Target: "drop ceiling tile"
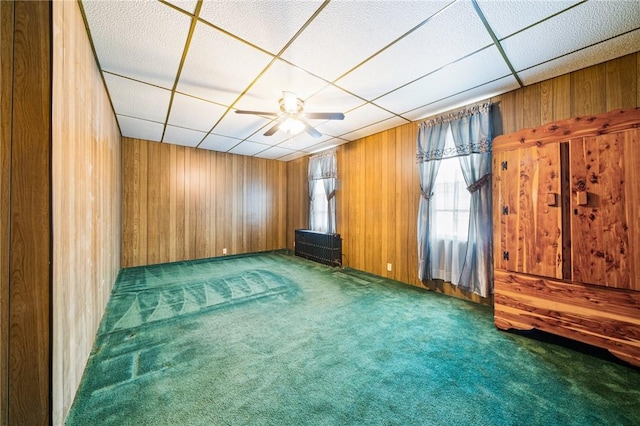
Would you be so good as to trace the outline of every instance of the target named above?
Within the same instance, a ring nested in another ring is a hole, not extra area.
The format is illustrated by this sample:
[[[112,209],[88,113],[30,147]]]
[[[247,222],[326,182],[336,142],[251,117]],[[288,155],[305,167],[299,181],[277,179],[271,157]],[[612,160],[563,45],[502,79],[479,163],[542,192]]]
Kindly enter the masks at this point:
[[[514,77],[511,75],[495,81],[433,103],[404,114],[403,116],[412,121],[420,121],[432,116],[445,113],[462,107],[486,100],[497,95],[518,89],[519,85]]]
[[[202,132],[184,128],[172,126],[167,125],[163,140],[166,143],[180,145],[184,146],[193,147],[197,146],[203,139],[206,135],[206,132]]]
[[[279,159],[281,161],[288,162],[305,156],[308,155],[308,154],[304,152],[295,151],[290,154]]]
[[[334,138],[316,145],[312,147],[307,150],[308,154],[314,154],[329,150],[335,148],[348,142],[348,141],[338,138]],[[340,171],[337,172],[340,174]]]
[[[341,138],[349,141],[353,141],[393,128],[403,125],[408,123],[408,121],[400,117],[392,117],[392,118],[382,121],[360,129],[354,131],[341,136]]]
[[[174,83],[186,41],[191,21],[189,16],[159,2],[140,1],[116,2],[86,0],[82,2],[90,28],[90,32],[102,70],[125,76],[167,88],[172,88]]]
[[[266,126],[271,123],[271,119],[266,119],[260,116],[240,114],[238,114],[233,111],[229,111],[213,130],[213,133],[243,140],[247,138]],[[262,134],[267,130],[266,129],[260,133]]]
[[[272,57],[203,23],[199,22],[196,26],[179,81],[177,89],[182,92],[228,106],[232,104],[236,99],[271,61]]]
[[[599,63],[620,57],[638,51],[640,44],[640,29],[628,33],[568,55],[562,56],[556,59],[518,73],[522,81],[526,85],[533,84],[560,75],[572,72]]]
[[[510,71],[496,47],[493,46],[439,70],[417,81],[376,100],[375,103],[400,115],[406,112],[432,103],[445,98],[511,74]]]
[[[252,156],[261,152],[269,148],[270,146],[257,143],[246,141],[244,141],[229,151],[229,152],[234,154]]]
[[[164,127],[165,126],[161,123],[138,119],[126,116],[118,115],[117,118],[123,137],[133,138],[159,142],[161,140]]]
[[[506,39],[501,43],[514,68],[519,71],[575,51],[631,30],[637,29],[640,25],[640,8],[637,1],[590,1],[579,5],[555,17]]]
[[[155,121],[164,122],[166,118],[170,100],[171,92],[165,89],[128,79],[108,73],[104,73],[104,77],[108,88],[110,97],[116,114],[124,115],[142,119]]]
[[[277,54],[313,14],[323,2],[318,0],[309,1],[271,0],[269,1],[205,1],[200,12],[200,17],[214,25],[272,53]]]
[[[197,0],[167,0],[168,2],[174,5],[191,14],[195,13],[195,8],[198,2]]]
[[[291,65],[281,60],[277,60],[269,68],[256,82],[242,98],[236,103],[235,108],[240,109],[259,111],[274,112],[279,113],[279,101],[282,97],[282,91],[288,91],[293,92],[300,98],[304,100],[327,85],[325,81],[318,78],[297,67]]]
[[[326,141],[333,138],[333,137],[327,135],[323,135],[319,138],[314,138],[305,132],[283,141],[277,146],[293,150],[298,150],[302,151],[307,149],[312,146],[316,145],[321,142]]]
[[[487,0],[476,0],[495,35],[500,40],[526,27],[541,21],[550,16],[560,12],[580,2],[580,0],[521,0],[515,1],[509,0],[505,1]]]
[[[376,98],[437,69],[494,43],[470,2],[457,2],[436,15],[420,28],[336,82],[337,85],[368,100]]]
[[[338,1],[329,3],[284,53],[283,58],[327,80],[332,81],[408,31],[412,28],[431,16],[449,2],[445,1],[432,1],[409,0],[400,2],[384,1]]]
[[[333,136],[340,136],[355,129],[366,127],[377,122],[385,120],[393,116],[392,114],[372,104],[366,104],[345,114],[345,119],[341,121],[337,120],[326,121],[315,128],[322,133]]]
[[[242,140],[219,135],[211,133],[204,140],[199,146],[199,148],[223,152],[227,152],[228,151],[237,145],[242,142]]]
[[[365,101],[333,85],[328,85],[308,99],[305,104],[305,110],[308,112],[341,112],[346,114],[347,112],[363,105]]]
[[[225,112],[227,108],[213,103],[182,94],[177,93],[174,97],[168,124],[175,126],[208,132]]]
[[[272,147],[268,149],[255,155],[256,157],[268,159],[279,159],[286,156],[296,152],[292,150],[279,147]]]

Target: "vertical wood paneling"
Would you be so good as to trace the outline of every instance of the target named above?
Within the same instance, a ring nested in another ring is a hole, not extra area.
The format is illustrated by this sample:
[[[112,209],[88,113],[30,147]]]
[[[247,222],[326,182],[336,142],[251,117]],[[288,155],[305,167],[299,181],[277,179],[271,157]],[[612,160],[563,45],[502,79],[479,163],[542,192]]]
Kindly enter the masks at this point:
[[[8,401],[9,331],[7,326],[9,309],[9,284],[10,280],[9,267],[10,246],[9,242],[10,230],[10,196],[11,164],[11,136],[12,132],[11,121],[13,73],[13,2],[0,2],[0,326],[0,425],[8,425]]]
[[[572,98],[571,117],[595,114],[606,112],[606,93],[605,64],[600,64],[571,73]]]
[[[12,84],[5,86],[10,92],[2,94],[9,97],[11,104],[8,109],[3,108],[3,115],[7,113],[11,116],[2,122],[9,124],[8,140],[3,140],[3,145],[10,144],[10,158],[2,159],[10,162],[8,205],[9,214],[7,226],[9,245],[8,281],[2,280],[7,285],[9,310],[7,320],[1,325],[8,328],[7,341],[2,341],[1,348],[8,348],[8,361],[4,395],[8,398],[5,414],[9,424],[46,424],[51,422],[51,394],[50,287],[52,278],[50,273],[51,251],[51,108],[51,3],[15,1],[13,7],[2,5],[3,24],[7,24],[6,13],[10,14],[13,22],[5,29],[13,34],[6,38],[3,25],[3,71],[9,69],[11,74],[1,76],[9,79]],[[4,53],[6,48],[12,50],[8,57]],[[5,58],[13,62],[8,66],[4,64]]]
[[[606,111],[616,110],[614,109],[632,108],[636,107],[637,89],[637,84],[636,55],[629,55],[609,61],[605,64],[606,80]]]
[[[540,83],[522,88],[523,98],[523,106],[522,115],[523,119],[522,123],[522,127],[527,128],[540,126],[542,124],[541,119],[541,104],[540,100],[542,96],[541,93],[541,84]]]
[[[227,255],[285,248],[286,202],[286,164],[281,162],[247,157],[133,139],[123,138],[123,164],[129,165],[137,162],[141,165],[136,172],[123,171],[123,205],[124,223],[131,222],[138,211],[141,216],[140,220],[148,224],[144,234],[136,235],[131,226],[124,226],[122,234],[123,250],[122,263],[124,267],[211,257],[222,255],[222,249],[227,247]],[[134,256],[127,255],[140,236],[146,238],[147,245]]]
[[[128,220],[121,222],[121,199],[132,199],[132,191],[121,192],[121,150],[119,129],[90,46],[79,7],[76,2],[53,2],[53,78],[52,125],[53,287],[53,424],[62,424],[70,408],[84,370],[109,295],[120,267],[120,258],[134,259],[138,247],[132,244],[121,251],[120,236],[122,226],[133,235],[139,234],[138,205],[128,202],[126,209]],[[127,179],[135,181],[140,168],[138,158],[126,156]]]
[[[308,229],[309,200],[307,176],[308,172],[308,157],[303,157],[298,159],[288,162],[286,166],[286,185],[287,189],[286,194],[287,201],[286,222],[286,247],[292,250],[294,249],[294,229]],[[344,222],[345,218],[344,213],[338,213],[346,211],[341,205],[337,205],[337,222],[338,229],[343,229],[346,225]],[[344,190],[346,183],[346,176],[339,167],[338,188],[336,194],[340,193]],[[340,162],[340,156],[338,156],[338,162]]]

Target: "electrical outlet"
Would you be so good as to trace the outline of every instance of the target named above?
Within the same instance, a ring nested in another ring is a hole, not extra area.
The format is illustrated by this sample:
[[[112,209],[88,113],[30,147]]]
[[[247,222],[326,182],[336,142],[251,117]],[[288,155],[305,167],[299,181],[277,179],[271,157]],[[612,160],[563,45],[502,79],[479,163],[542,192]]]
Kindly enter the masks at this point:
[[[227,253],[227,248],[223,248],[222,253],[224,255],[228,254]]]
[[[392,271],[392,265],[391,263],[387,263],[387,271]]]

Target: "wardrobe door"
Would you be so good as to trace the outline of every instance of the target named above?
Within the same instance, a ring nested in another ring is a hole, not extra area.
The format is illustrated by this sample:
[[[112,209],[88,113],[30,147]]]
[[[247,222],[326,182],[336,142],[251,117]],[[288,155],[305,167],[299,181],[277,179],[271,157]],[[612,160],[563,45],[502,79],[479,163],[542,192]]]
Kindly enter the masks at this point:
[[[638,190],[640,190],[640,130],[637,129],[574,140],[570,141],[571,189],[572,281],[595,284],[611,287],[640,290],[640,210],[638,201]]]
[[[494,152],[494,222],[497,228],[494,233],[495,261],[496,268],[512,271],[557,278],[563,278],[563,269],[561,173],[561,144],[553,143],[508,151]]]

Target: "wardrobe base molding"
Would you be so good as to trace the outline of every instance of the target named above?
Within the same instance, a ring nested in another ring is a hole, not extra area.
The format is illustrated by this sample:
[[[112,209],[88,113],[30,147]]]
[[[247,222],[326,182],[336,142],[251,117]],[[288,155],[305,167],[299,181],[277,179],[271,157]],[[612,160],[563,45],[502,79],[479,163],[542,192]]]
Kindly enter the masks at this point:
[[[497,328],[504,330],[512,329],[523,330],[536,329],[606,349],[615,356],[633,365],[640,367],[640,292],[564,281],[495,269],[494,276],[494,321]]]

